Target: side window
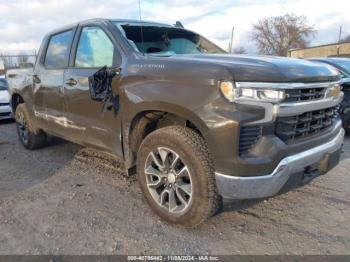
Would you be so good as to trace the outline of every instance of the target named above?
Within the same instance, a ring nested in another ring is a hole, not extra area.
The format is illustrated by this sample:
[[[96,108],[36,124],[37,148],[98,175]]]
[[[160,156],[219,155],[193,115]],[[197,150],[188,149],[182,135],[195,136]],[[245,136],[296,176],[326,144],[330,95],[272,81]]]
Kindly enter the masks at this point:
[[[4,79],[0,79],[0,91],[7,90],[8,89],[8,85],[6,80]]]
[[[84,27],[81,33],[77,49],[75,61],[75,67],[95,67],[112,66],[113,64],[114,46],[111,40],[101,28],[97,27]]]
[[[51,36],[47,50],[44,63],[47,67],[52,68],[62,68],[66,66],[68,61],[68,55],[70,47],[70,43],[73,35],[71,30],[69,31],[68,31]]]

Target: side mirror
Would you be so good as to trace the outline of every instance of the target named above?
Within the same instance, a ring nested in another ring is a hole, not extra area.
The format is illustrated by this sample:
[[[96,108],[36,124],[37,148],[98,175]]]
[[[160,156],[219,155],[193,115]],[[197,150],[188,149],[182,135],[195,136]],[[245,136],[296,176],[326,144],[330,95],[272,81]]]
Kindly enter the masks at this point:
[[[110,97],[112,93],[112,86],[111,88],[112,79],[116,76],[120,74],[120,68],[109,68],[106,66],[104,66],[91,76],[88,78],[89,82],[89,87],[91,99],[97,101],[107,101]]]

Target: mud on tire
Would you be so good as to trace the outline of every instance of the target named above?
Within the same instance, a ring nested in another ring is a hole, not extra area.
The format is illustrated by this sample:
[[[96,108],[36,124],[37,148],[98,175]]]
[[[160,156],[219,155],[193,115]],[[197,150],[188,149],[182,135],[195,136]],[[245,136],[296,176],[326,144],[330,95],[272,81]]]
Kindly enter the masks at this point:
[[[217,190],[214,171],[214,165],[209,153],[207,146],[203,138],[197,133],[189,128],[178,126],[171,126],[156,130],[146,137],[142,143],[138,152],[137,163],[138,178],[140,186],[145,196],[146,200],[154,212],[166,221],[186,227],[195,227],[210,217],[216,214],[222,207],[222,199]]]
[[[36,149],[42,147],[46,144],[47,139],[46,138],[46,133],[42,131],[40,131],[34,132],[33,129],[32,123],[26,106],[23,102],[23,104],[19,104],[16,109],[15,115],[17,132],[20,141],[24,147],[31,150]]]

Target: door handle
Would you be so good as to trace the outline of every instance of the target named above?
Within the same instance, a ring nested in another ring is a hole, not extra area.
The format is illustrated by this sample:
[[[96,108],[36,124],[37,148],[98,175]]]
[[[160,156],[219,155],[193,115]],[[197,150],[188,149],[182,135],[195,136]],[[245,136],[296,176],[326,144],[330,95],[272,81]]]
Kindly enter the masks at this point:
[[[33,75],[33,83],[36,84],[40,84],[41,82],[41,80],[38,75]]]
[[[65,84],[71,86],[73,86],[77,85],[77,81],[75,79],[71,78],[67,80],[66,80]]]

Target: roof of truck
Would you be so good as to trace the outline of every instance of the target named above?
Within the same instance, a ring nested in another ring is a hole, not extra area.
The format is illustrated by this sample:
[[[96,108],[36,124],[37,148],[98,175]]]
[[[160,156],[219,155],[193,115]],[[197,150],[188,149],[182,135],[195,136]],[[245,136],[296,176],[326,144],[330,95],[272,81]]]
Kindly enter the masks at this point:
[[[164,26],[169,27],[173,27],[173,26],[168,24],[155,22],[142,20],[130,19],[116,19],[96,18],[92,18],[94,19],[89,19],[66,25],[57,28],[47,33],[47,35],[50,35],[67,30],[76,26],[83,23],[92,22],[99,22],[99,23],[108,21],[114,23],[126,24],[141,25],[141,24],[145,25]]]
[[[161,26],[171,27],[173,26],[168,24],[156,22],[151,21],[139,20],[121,19],[110,19],[108,20],[114,23],[127,24],[136,24],[134,25],[145,24]]]

